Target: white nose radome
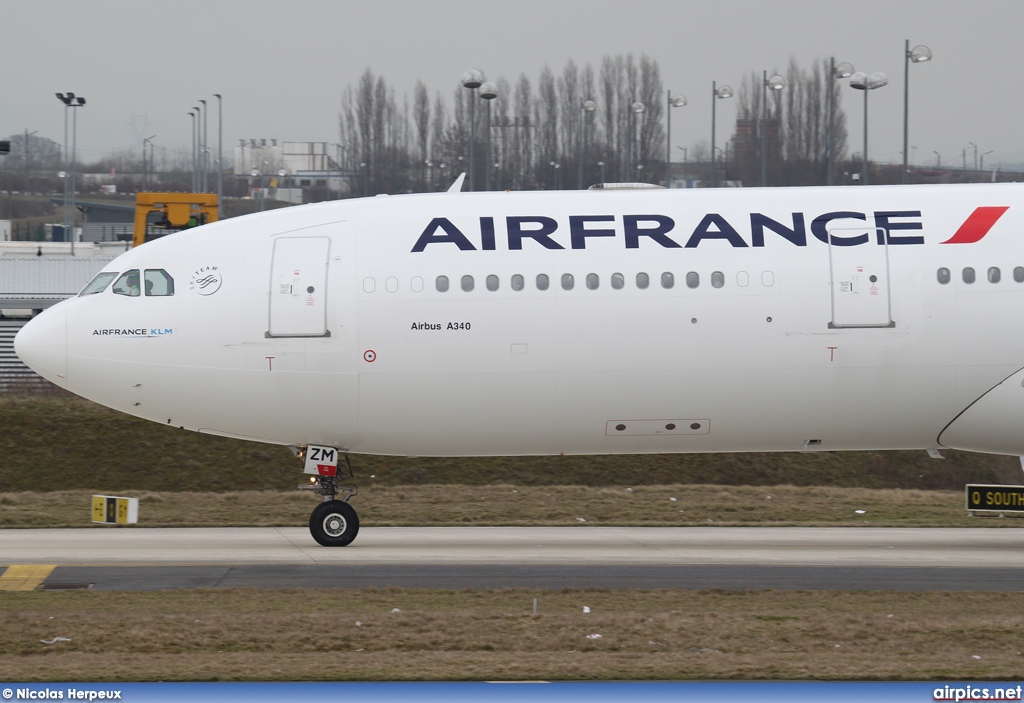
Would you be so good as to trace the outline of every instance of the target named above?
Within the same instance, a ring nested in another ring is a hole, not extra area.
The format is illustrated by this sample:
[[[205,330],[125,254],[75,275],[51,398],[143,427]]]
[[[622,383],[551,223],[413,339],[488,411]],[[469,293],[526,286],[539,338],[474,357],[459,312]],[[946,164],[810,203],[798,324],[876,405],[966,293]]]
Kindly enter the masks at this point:
[[[41,313],[26,324],[16,335],[14,341],[14,351],[21,361],[42,377],[61,387],[66,389],[67,356],[66,306],[61,303]]]

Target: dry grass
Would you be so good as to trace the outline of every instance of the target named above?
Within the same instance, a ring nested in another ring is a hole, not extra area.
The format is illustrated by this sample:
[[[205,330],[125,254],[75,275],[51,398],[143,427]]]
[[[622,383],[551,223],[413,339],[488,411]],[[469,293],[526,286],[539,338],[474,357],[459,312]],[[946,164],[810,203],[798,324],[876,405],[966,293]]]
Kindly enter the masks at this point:
[[[475,525],[542,526],[579,525],[582,517],[588,525],[683,526],[703,525],[902,526],[1021,526],[1018,520],[988,520],[967,518],[961,491],[884,490],[813,487],[636,486],[624,487],[487,485],[483,486],[373,486],[371,482],[353,501],[364,526],[406,526]],[[223,493],[165,492],[126,492],[122,495],[138,497],[141,526],[304,526],[317,497],[305,492],[248,491]],[[0,493],[0,527],[73,527],[90,525],[90,491],[68,491],[48,493]]]
[[[322,680],[609,679],[1015,679],[1024,669],[1024,593],[880,593],[669,591],[439,591],[391,589],[353,591],[229,590],[147,593],[5,593],[1,595],[0,669],[8,680]],[[70,642],[46,647],[39,640],[56,636],[70,637]],[[539,615],[532,614],[533,598],[539,598]]]

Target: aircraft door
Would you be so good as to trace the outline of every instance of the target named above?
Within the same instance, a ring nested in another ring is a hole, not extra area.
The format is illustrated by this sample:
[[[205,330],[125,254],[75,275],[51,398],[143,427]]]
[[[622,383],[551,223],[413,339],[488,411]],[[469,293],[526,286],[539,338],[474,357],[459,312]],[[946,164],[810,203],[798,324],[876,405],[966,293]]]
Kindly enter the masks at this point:
[[[828,328],[895,327],[891,317],[890,279],[888,255],[888,238],[884,230],[866,227],[862,228],[829,228],[829,256],[832,318]],[[865,236],[869,241],[853,245],[847,244]]]
[[[327,327],[327,275],[331,240],[327,237],[315,236],[278,237],[273,248],[269,297],[269,321],[267,337],[326,337],[331,335]]]

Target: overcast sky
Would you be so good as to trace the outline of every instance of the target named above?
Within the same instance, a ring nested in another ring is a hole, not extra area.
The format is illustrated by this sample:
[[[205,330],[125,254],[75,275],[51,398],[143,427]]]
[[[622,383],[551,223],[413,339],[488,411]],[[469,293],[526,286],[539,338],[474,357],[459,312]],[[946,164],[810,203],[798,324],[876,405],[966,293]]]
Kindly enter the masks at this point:
[[[186,147],[191,143],[189,110],[203,97],[211,103],[209,143],[216,148],[215,92],[223,94],[225,147],[245,138],[336,142],[341,91],[369,68],[395,88],[399,102],[422,79],[432,94],[450,95],[465,69],[478,68],[490,79],[528,76],[534,84],[545,64],[558,74],[569,59],[598,68],[602,56],[644,52],[659,63],[666,89],[686,95],[690,105],[673,111],[673,144],[688,147],[710,138],[712,80],[738,87],[744,75],[764,69],[784,72],[791,54],[803,68],[831,55],[869,73],[885,71],[891,84],[869,94],[870,157],[880,161],[901,161],[904,39],[931,47],[934,61],[910,66],[910,142],[916,162],[935,165],[937,151],[944,165],[961,163],[962,150],[974,142],[988,165],[1024,163],[1020,123],[1024,112],[1020,54],[1024,6],[1019,0],[789,0],[782,2],[711,0],[361,0],[176,0],[167,3],[148,0],[4,0],[0,62],[4,67],[0,135],[27,130],[63,143],[64,109],[54,95],[69,90],[88,99],[78,116],[78,150],[84,162],[136,145],[153,133],[160,148]],[[844,86],[843,103],[848,115],[849,152],[862,150],[863,94]],[[719,135],[731,135],[736,99],[719,101]]]

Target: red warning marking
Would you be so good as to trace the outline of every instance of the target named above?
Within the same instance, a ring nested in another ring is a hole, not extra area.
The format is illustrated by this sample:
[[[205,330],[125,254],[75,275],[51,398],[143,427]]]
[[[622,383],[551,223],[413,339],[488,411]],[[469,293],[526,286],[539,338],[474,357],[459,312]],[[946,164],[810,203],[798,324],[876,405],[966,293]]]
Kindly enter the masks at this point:
[[[946,244],[954,243],[961,244],[975,243],[985,237],[992,227],[1009,208],[1005,206],[993,206],[989,207],[977,207],[950,239],[941,243]]]
[[[364,360],[372,363],[376,358],[376,353],[372,350],[368,350],[364,352]]]
[[[336,466],[321,464],[317,464],[317,469],[320,476],[332,476],[336,475],[337,471],[337,467]]]

